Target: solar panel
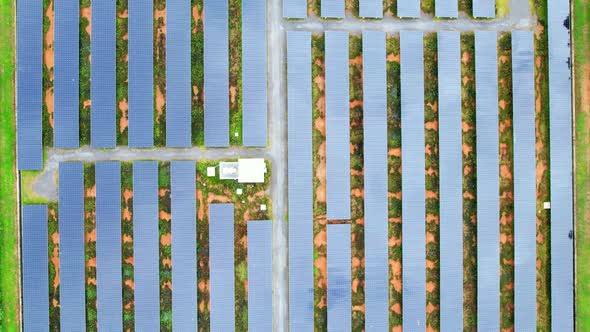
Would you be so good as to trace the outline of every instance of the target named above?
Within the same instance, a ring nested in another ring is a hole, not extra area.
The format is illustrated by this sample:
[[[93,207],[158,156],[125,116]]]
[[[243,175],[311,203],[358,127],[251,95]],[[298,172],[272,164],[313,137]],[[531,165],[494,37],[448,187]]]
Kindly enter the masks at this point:
[[[460,33],[455,31],[440,31],[437,36],[438,40],[438,63],[439,119],[440,203],[440,276],[441,330],[463,330],[463,207],[462,178],[463,173],[462,160],[462,120],[461,87]]]
[[[80,14],[78,2],[69,0],[55,0],[54,4],[55,16],[54,69],[54,102],[55,106],[54,119],[54,147],[59,148],[79,148],[79,142],[79,30],[79,20]]]
[[[420,0],[399,0],[397,3],[397,11],[398,17],[405,18],[420,18]]]
[[[349,104],[349,86],[348,33],[339,31],[326,31],[325,36],[325,57],[326,121],[326,148],[327,216],[328,220],[339,220],[350,219],[350,127]]]
[[[135,330],[140,331],[160,331],[160,322],[159,263],[158,202],[158,163],[154,161],[134,161],[133,166],[133,188],[134,192],[133,203],[133,235],[134,257],[134,280]]]
[[[488,330],[499,330],[500,305],[499,300],[500,283],[499,256],[499,147],[498,120],[498,82],[497,59],[497,33],[493,31],[475,31],[476,98],[476,119],[477,127],[476,136],[477,184],[477,237],[478,313],[478,328]]]
[[[196,256],[197,252],[196,199],[196,165],[194,161],[171,161],[171,177],[172,259],[172,317],[173,329],[179,331],[197,331],[197,277]]]
[[[313,331],[314,327],[313,303],[314,297],[313,274],[313,222],[312,161],[312,115],[311,66],[311,36],[310,32],[294,31],[287,31],[288,131],[288,187],[289,239],[289,322],[291,331]]]
[[[443,18],[457,18],[458,16],[458,1],[456,0],[437,0],[439,1],[435,1],[435,13],[436,17]]]
[[[473,17],[480,18],[494,18],[495,16],[495,0],[473,0],[472,8],[473,12]]]
[[[22,277],[23,295],[22,299],[23,303],[23,330],[27,332],[30,331],[49,331],[49,305],[48,286],[49,282],[48,269],[48,230],[47,217],[48,213],[46,205],[22,205]]]
[[[268,221],[249,221],[247,226],[248,246],[248,331],[255,332],[272,331],[272,270],[272,222]]]
[[[209,223],[210,231],[209,242],[210,286],[210,325],[211,331],[235,331],[235,295],[234,272],[234,204],[209,204]]]
[[[242,60],[243,64],[242,68],[243,110],[243,142],[245,146],[256,147],[263,147],[267,145],[267,65],[266,59],[267,55],[266,28],[267,19],[266,0],[242,0]]]
[[[116,148],[116,65],[115,61],[116,57],[116,0],[91,1],[92,22],[91,45],[92,50],[91,73],[91,145],[95,148]]]
[[[173,0],[166,3],[166,126],[166,146],[171,147],[188,147],[192,146],[191,137],[191,55],[191,0]]]
[[[535,115],[533,33],[525,31],[513,31],[512,36],[512,69],[513,85],[514,159],[514,204],[515,224],[514,228],[515,236],[515,285],[514,289],[515,317],[515,330],[530,331],[536,330],[536,167],[535,144]]]
[[[424,123],[424,80],[423,57],[423,33],[418,31],[401,31],[400,35],[401,63],[401,119],[403,124],[402,137],[402,191],[403,195],[402,204],[402,224],[403,248],[402,253],[403,275],[403,329],[416,330],[425,328],[425,310],[426,306],[425,291],[425,215],[425,161],[424,152],[425,146]]]
[[[96,248],[97,300],[98,314],[97,321],[100,328],[109,331],[122,331],[122,275],[121,232],[121,167],[119,162],[107,161],[105,162],[97,162],[95,166],[96,200]]]
[[[551,322],[553,330],[566,331],[574,331],[574,306],[573,223],[572,128],[571,74],[570,41],[570,20],[569,1],[565,0],[548,1],[549,86],[550,116],[550,145],[557,148],[550,149],[551,181],[551,257],[555,258],[551,264],[551,301],[552,317]]]
[[[383,18],[383,1],[379,0],[359,0],[359,16],[367,18]]]
[[[60,267],[59,271],[60,285],[59,293],[60,299],[60,327],[62,331],[77,331],[84,330],[86,326],[85,295],[85,265],[84,242],[84,195],[83,162],[61,162],[59,166],[58,192],[59,206],[58,212],[59,230],[59,247]]]
[[[129,15],[128,24],[129,31],[128,50],[129,55],[128,70],[129,126],[128,130],[129,140],[129,147],[136,148],[148,148],[153,147],[154,131],[153,126],[154,118],[153,93],[153,0],[128,0],[128,11]]]
[[[365,31],[362,36],[363,46],[363,92],[364,106],[363,110],[364,132],[364,172],[365,198],[364,202],[365,214],[364,220],[365,224],[365,306],[365,327],[369,330],[385,331],[389,328],[388,313],[389,315],[388,278],[389,271],[388,252],[388,198],[387,141],[387,94],[385,32]]]
[[[34,0],[21,0],[16,3],[17,9],[17,90],[17,144],[18,170],[39,170],[43,168],[42,136],[42,55],[43,7],[41,2]]]
[[[321,16],[325,18],[345,18],[345,8],[343,0],[321,0]]]
[[[327,298],[328,331],[351,331],[351,315],[352,311],[351,300],[351,247],[350,224],[328,224],[327,227],[327,287],[328,291]]]
[[[302,19],[307,17],[307,0],[283,0],[283,18],[298,18]]]
[[[205,114],[205,145],[208,147],[227,147],[229,144],[229,93],[228,18],[228,4],[227,0],[204,0],[204,92],[206,96],[204,104]]]

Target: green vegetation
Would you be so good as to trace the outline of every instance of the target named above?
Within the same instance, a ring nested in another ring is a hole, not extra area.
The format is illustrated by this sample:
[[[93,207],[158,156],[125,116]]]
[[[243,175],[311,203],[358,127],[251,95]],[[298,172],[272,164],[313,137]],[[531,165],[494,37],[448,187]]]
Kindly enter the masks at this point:
[[[53,74],[54,54],[53,49],[54,37],[53,30],[53,21],[54,17],[53,12],[53,0],[43,0],[43,9],[44,13],[43,20],[43,80],[42,120],[43,134],[43,147],[53,146],[53,112],[54,108],[53,99]]]
[[[192,93],[192,144],[198,146],[204,146],[204,56],[203,11],[203,0],[192,0],[192,15],[191,56],[191,69]]]
[[[510,0],[496,0],[496,13],[497,17],[503,18],[508,16],[510,11]]]
[[[116,0],[117,7],[116,30],[116,100],[117,104],[116,111],[116,118],[117,120],[116,127],[117,145],[128,145],[128,85],[127,81],[128,73],[128,63],[127,59],[128,53],[128,29],[127,0]]]
[[[47,204],[47,199],[36,194],[33,189],[33,184],[41,174],[42,171],[20,171],[20,182],[21,186],[20,197],[21,204]]]
[[[242,145],[242,26],[241,0],[230,0],[229,3],[229,92],[229,110],[230,118],[229,131],[230,145]]]
[[[95,332],[98,330],[97,319],[97,288],[96,283],[97,279],[96,270],[96,198],[95,175],[95,163],[84,163],[84,239],[85,249],[86,301],[86,330]]]
[[[48,243],[49,267],[49,297],[50,305],[49,307],[50,331],[60,331],[60,324],[59,287],[60,283],[59,274],[59,243],[58,222],[57,218],[58,214],[58,206],[57,202],[50,202],[48,205],[48,234],[49,238]]]
[[[153,26],[154,32],[153,36],[154,38],[153,42],[154,50],[153,58],[154,100],[154,145],[157,147],[162,147],[166,145],[166,0],[154,0],[154,19]]]
[[[80,146],[89,145],[91,138],[91,128],[90,124],[91,112],[91,93],[90,89],[91,67],[91,7],[90,0],[80,0],[80,10],[79,33],[80,34],[79,43],[80,50],[79,55],[79,126]]]

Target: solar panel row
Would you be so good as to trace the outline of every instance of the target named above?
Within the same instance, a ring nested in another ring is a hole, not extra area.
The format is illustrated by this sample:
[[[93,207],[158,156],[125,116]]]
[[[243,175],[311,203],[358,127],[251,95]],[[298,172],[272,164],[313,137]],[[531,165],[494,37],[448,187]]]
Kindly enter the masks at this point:
[[[383,18],[383,1],[379,0],[359,0],[359,16],[369,18]]]
[[[403,247],[402,253],[403,271],[403,324],[405,329],[416,330],[425,328],[425,309],[426,305],[425,290],[425,198],[425,162],[424,151],[425,147],[424,122],[424,80],[423,57],[423,33],[416,31],[401,31],[400,35],[401,65],[401,118],[403,124],[402,137],[402,190],[403,194],[402,207],[403,221],[402,225]]]
[[[210,233],[209,240],[210,288],[210,327],[211,331],[235,331],[235,295],[234,272],[234,204],[209,204],[209,221]]]
[[[122,331],[123,326],[122,319],[122,294],[121,287],[122,283],[121,224],[121,167],[119,162],[109,161],[105,162],[97,162],[95,168],[96,198],[96,251],[97,295],[98,321],[101,329],[109,331]]]
[[[463,179],[462,152],[462,127],[460,33],[453,31],[439,31],[438,36],[438,63],[439,119],[440,203],[440,276],[441,330],[462,330],[463,321],[463,202],[462,183]]]
[[[499,296],[500,287],[499,252],[499,159],[498,102],[497,35],[496,31],[475,31],[476,97],[476,121],[477,125],[476,136],[477,190],[477,236],[478,314],[478,328],[488,330],[500,330],[500,310]]]
[[[328,220],[341,220],[350,219],[350,127],[349,104],[349,87],[348,32],[336,31],[326,31],[325,36],[325,57],[326,121],[326,148],[327,216]]]
[[[242,60],[243,64],[242,68],[243,108],[243,145],[251,147],[263,147],[267,145],[267,63],[266,59],[267,55],[266,26],[267,20],[266,0],[242,0]]]
[[[307,0],[283,0],[283,17],[286,18],[293,18],[293,19],[297,18],[302,19],[307,17]]]
[[[495,16],[495,0],[473,0],[472,8],[473,14],[474,17],[479,18],[494,18]]]
[[[327,18],[344,18],[345,14],[345,9],[344,0],[321,0],[321,16]]]
[[[267,220],[265,221],[249,221],[247,225],[248,247],[248,322],[248,331],[257,332],[272,331],[272,314],[273,310],[272,301],[272,222]]]
[[[436,1],[435,2],[435,13],[436,17],[443,18],[457,18],[458,16],[458,1],[456,0],[438,0]]]
[[[19,170],[40,170],[43,166],[42,136],[42,56],[43,6],[41,2],[34,0],[21,0],[16,3],[17,13],[16,25],[17,31],[17,97],[16,101],[17,109],[17,154]]]
[[[327,301],[328,331],[351,331],[351,314],[352,310],[351,301],[351,245],[350,224],[328,224],[327,227],[327,293]]]
[[[310,32],[290,31],[287,34],[288,128],[288,196],[289,230],[289,322],[291,331],[313,331],[314,327],[313,306],[314,296],[313,273],[313,219],[312,164],[312,135],[311,126],[312,122],[311,59],[311,36]]]
[[[58,213],[60,270],[59,268],[60,288],[60,327],[62,331],[82,331],[86,328],[85,281],[84,230],[84,193],[83,162],[64,162],[59,164],[58,193],[59,206]]]
[[[419,18],[420,16],[420,0],[399,0],[397,4],[397,12],[399,17],[406,18]]]
[[[365,198],[364,202],[365,242],[365,323],[366,329],[380,331],[387,330],[389,325],[388,316],[389,311],[388,282],[389,269],[388,254],[388,199],[387,140],[387,97],[385,32],[365,31],[362,36],[363,48],[363,86],[364,106],[363,110],[364,132],[364,178]]]
[[[172,269],[172,321],[174,330],[183,331],[197,331],[197,273],[196,260],[197,248],[196,243],[197,239],[196,212],[196,166],[194,161],[171,161],[171,199]]]
[[[23,303],[23,330],[27,332],[32,331],[40,332],[49,331],[49,303],[48,286],[49,282],[48,267],[48,225],[47,221],[48,211],[46,205],[22,205],[22,279],[23,295],[22,299]]]
[[[91,73],[91,146],[97,148],[114,148],[116,144],[116,65],[115,61],[116,57],[116,0],[106,0],[104,1],[95,1],[91,2],[91,17],[92,23],[91,44],[92,50]]]

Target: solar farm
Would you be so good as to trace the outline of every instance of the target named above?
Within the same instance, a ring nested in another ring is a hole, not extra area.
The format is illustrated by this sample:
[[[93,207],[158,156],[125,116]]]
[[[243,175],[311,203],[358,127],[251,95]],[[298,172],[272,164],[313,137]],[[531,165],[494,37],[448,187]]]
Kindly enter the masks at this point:
[[[15,240],[15,271],[0,273],[0,330],[58,331],[584,331],[590,320],[584,289],[588,277],[579,263],[590,238],[581,226],[578,169],[588,165],[580,162],[576,108],[580,101],[576,72],[572,70],[571,8],[568,0],[82,0],[15,0],[14,90]],[[13,291],[15,314],[5,311]],[[1,230],[0,252],[9,246]]]

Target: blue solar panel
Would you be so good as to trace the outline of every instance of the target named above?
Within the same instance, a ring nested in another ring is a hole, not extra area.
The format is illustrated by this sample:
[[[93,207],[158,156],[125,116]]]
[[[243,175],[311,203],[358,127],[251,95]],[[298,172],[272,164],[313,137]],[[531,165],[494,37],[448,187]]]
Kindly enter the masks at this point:
[[[128,22],[129,34],[128,49],[129,53],[128,70],[129,126],[128,130],[129,140],[129,146],[133,148],[148,148],[153,147],[154,130],[153,125],[154,119],[153,94],[153,0],[128,0],[128,7],[129,17]]]
[[[47,217],[48,213],[46,205],[23,205],[22,210],[22,248],[23,314],[23,330],[27,332],[32,331],[38,332],[49,331],[49,305],[48,286],[49,282],[48,269],[48,230]]]
[[[513,114],[514,128],[514,201],[515,224],[514,228],[515,236],[515,330],[520,331],[536,331],[536,167],[535,144],[535,115],[533,33],[524,31],[513,31],[512,36],[512,52],[513,94],[514,110]]]
[[[438,36],[438,85],[440,109],[439,118],[440,202],[440,276],[441,330],[463,330],[463,231],[462,154],[462,120],[461,87],[460,33],[453,31],[439,31]]]
[[[405,18],[419,18],[421,13],[420,12],[420,0],[398,0],[397,5],[397,11],[398,17]]]
[[[359,0],[359,16],[369,18],[383,18],[383,1],[379,0]]]
[[[348,32],[329,31],[325,33],[326,88],[326,147],[327,199],[327,220],[339,220],[350,219],[350,127],[349,104],[349,87]]]
[[[345,14],[345,7],[344,0],[321,0],[321,16],[327,18],[344,18]]]
[[[84,195],[83,162],[66,162],[59,164],[58,194],[59,202],[58,216],[59,226],[59,243],[60,267],[59,271],[60,283],[60,327],[62,331],[79,331],[84,330],[86,325],[85,296],[85,266],[84,243]]]
[[[266,0],[242,0],[242,53],[243,71],[242,75],[243,99],[243,142],[245,146],[256,147],[254,146],[262,147],[267,145],[267,68],[266,16],[267,14],[266,5]]]
[[[204,102],[205,116],[205,145],[208,147],[227,147],[229,144],[229,89],[228,26],[228,4],[227,0],[204,0],[204,92],[206,97]]]
[[[122,331],[122,276],[121,233],[121,168],[119,162],[107,161],[109,162],[97,162],[95,167],[96,189],[96,227],[97,291],[98,323],[101,329],[112,331]]]
[[[352,311],[351,302],[351,247],[350,224],[328,224],[327,229],[327,289],[328,331],[351,331],[351,315]]]
[[[435,1],[435,13],[436,17],[443,18],[457,18],[458,16],[458,1],[456,0],[437,0],[439,1]]]
[[[171,179],[172,257],[172,316],[173,329],[179,331],[197,331],[197,278],[196,255],[197,251],[196,218],[196,165],[194,161],[171,161]]]
[[[210,325],[211,331],[234,331],[235,327],[235,295],[234,272],[234,204],[209,204],[209,225],[210,231],[209,242],[210,286]]]
[[[272,313],[273,309],[272,302],[272,225],[271,221],[249,221],[247,226],[248,248],[248,331],[253,332],[257,332],[272,331]]]
[[[483,330],[499,330],[500,307],[499,298],[500,285],[499,254],[499,141],[498,126],[498,82],[497,59],[497,33],[493,31],[475,31],[476,96],[476,118],[477,128],[476,135],[477,181],[477,221],[478,297],[478,329]]]
[[[291,331],[313,331],[314,327],[313,306],[314,295],[313,276],[313,211],[312,173],[312,120],[311,61],[311,36],[310,32],[290,31],[287,33],[288,127],[288,186],[289,242],[289,322]]]
[[[383,331],[389,329],[388,314],[389,310],[388,283],[389,266],[388,259],[388,198],[387,141],[387,96],[385,32],[365,31],[362,38],[363,44],[363,86],[364,106],[363,110],[364,128],[364,164],[365,198],[364,202],[365,214],[365,302],[366,306],[365,317],[365,327],[369,330]]]
[[[402,224],[403,248],[402,252],[403,276],[403,329],[416,330],[425,328],[425,309],[426,305],[425,292],[425,192],[425,166],[424,103],[423,37],[422,32],[414,31],[401,31],[400,35],[401,63],[401,116],[403,125],[402,136],[402,191],[403,195],[402,204]]]
[[[154,161],[135,161],[133,165],[133,188],[134,192],[133,203],[133,229],[134,263],[134,278],[135,288],[134,292],[135,308],[135,330],[140,331],[159,331],[160,318],[159,267],[158,199],[158,163]]]
[[[16,3],[17,7],[17,100],[17,144],[18,170],[39,170],[43,168],[42,136],[42,57],[43,6],[41,2],[34,0],[21,0]]]
[[[167,17],[166,26],[166,146],[171,147],[188,147],[192,146],[191,137],[191,59],[191,0],[169,0],[166,4],[166,13]]]
[[[494,18],[495,16],[495,0],[473,0],[472,8],[473,12],[473,17],[488,18]]]
[[[114,148],[116,144],[116,60],[116,4],[115,0],[106,0],[104,1],[91,1],[92,23],[91,44],[92,50],[91,73],[91,146],[97,148]]]
[[[307,17],[307,0],[283,0],[283,18],[298,18],[302,19]]]
[[[550,145],[557,148],[550,149],[551,181],[551,255],[553,259],[551,265],[551,301],[552,317],[551,321],[553,330],[566,331],[574,331],[574,270],[573,241],[572,237],[573,225],[572,127],[571,75],[570,40],[570,9],[568,0],[548,1],[549,86],[550,114]]]

